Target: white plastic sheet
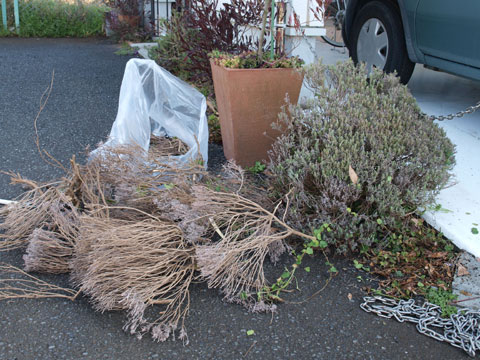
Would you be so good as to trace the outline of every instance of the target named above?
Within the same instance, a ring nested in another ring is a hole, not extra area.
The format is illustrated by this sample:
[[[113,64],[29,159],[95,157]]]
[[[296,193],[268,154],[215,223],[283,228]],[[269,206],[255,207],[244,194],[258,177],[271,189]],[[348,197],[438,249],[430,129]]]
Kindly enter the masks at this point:
[[[188,153],[173,158],[183,163],[196,159],[199,152],[206,167],[208,159],[208,126],[206,116],[206,99],[200,92],[156,64],[153,60],[131,59],[127,63],[120,91],[118,112],[107,141],[103,146],[108,147],[120,144],[136,144],[148,151],[151,135],[176,137],[183,141],[189,148]]]

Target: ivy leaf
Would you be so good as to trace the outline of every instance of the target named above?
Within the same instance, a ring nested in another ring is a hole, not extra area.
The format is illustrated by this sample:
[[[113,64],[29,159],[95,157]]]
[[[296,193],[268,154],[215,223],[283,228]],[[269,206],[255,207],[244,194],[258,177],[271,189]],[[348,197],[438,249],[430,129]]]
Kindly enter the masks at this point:
[[[479,230],[475,227],[474,226],[471,230],[472,234],[476,235],[479,234]]]
[[[362,269],[363,265],[363,264],[360,263],[356,260],[354,260],[354,267],[357,269]]]
[[[321,249],[325,249],[328,245],[326,241],[323,240],[319,242],[319,246]]]
[[[281,278],[284,279],[288,278],[290,276],[290,272],[286,271],[283,273],[282,272]]]
[[[315,237],[319,240],[321,240],[321,236],[322,230],[318,229],[315,229],[313,232]]]
[[[251,336],[255,334],[254,330],[248,330],[247,332],[247,336]]]
[[[310,247],[309,247],[305,249],[305,252],[310,255],[314,254],[313,253],[313,249]]]
[[[305,267],[305,271],[307,272],[310,272],[310,267]]]

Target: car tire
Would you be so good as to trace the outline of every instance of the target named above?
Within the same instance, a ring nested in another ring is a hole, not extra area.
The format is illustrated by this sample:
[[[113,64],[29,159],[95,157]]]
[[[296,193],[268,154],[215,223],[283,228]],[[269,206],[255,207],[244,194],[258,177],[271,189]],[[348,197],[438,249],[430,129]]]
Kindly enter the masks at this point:
[[[355,64],[364,61],[369,69],[373,66],[380,68],[387,73],[391,73],[395,71],[403,84],[407,84],[414,70],[415,63],[409,60],[404,34],[404,31],[401,18],[398,10],[391,4],[387,2],[372,1],[368,3],[359,10],[354,20],[351,33],[349,39],[349,52]]]

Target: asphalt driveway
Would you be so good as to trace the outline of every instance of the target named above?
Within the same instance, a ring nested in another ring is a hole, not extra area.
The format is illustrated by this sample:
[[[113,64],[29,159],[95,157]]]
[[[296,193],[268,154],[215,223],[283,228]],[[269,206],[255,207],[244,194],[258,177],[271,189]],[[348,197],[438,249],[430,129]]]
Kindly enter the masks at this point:
[[[186,323],[190,344],[185,347],[180,340],[157,344],[148,338],[138,340],[122,331],[124,315],[120,313],[95,313],[84,297],[72,302],[55,299],[34,301],[20,300],[0,303],[0,359],[264,359],[458,359],[467,357],[462,351],[418,334],[412,325],[379,318],[361,311],[359,306],[366,280],[357,281],[357,273],[348,260],[336,260],[335,264],[340,272],[322,293],[304,302],[324,284],[327,274],[323,258],[309,258],[304,266],[311,266],[311,273],[301,272],[298,278],[300,291],[288,295],[289,302],[279,305],[276,315],[249,314],[241,306],[224,303],[218,293],[201,284],[195,285],[191,295],[191,310]],[[0,171],[12,170],[35,180],[47,180],[61,175],[61,171],[44,163],[36,150],[33,123],[41,95],[49,84],[53,69],[55,73],[54,86],[48,104],[38,120],[40,144],[66,166],[73,153],[81,158],[85,147],[93,146],[107,136],[116,113],[118,94],[125,64],[128,58],[114,55],[115,46],[103,40],[38,39],[0,39]],[[20,188],[10,186],[8,177],[0,174],[0,199],[11,199],[22,192]],[[21,252],[0,253],[0,260],[22,266]],[[285,258],[276,268],[269,266],[268,273],[277,276],[292,259]],[[67,277],[44,277],[61,285],[67,285]],[[246,336],[246,330],[255,330],[255,336]]]

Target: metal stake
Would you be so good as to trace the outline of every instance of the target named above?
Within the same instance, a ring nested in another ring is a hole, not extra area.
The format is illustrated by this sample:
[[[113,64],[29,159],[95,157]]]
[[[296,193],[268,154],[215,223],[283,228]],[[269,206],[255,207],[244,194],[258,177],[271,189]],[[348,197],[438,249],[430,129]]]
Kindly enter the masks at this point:
[[[7,15],[6,0],[2,0],[2,14],[3,26],[5,30],[8,30],[7,21]]]
[[[20,28],[19,17],[19,5],[18,0],[14,0],[14,10],[15,26],[17,30],[17,33]]]

